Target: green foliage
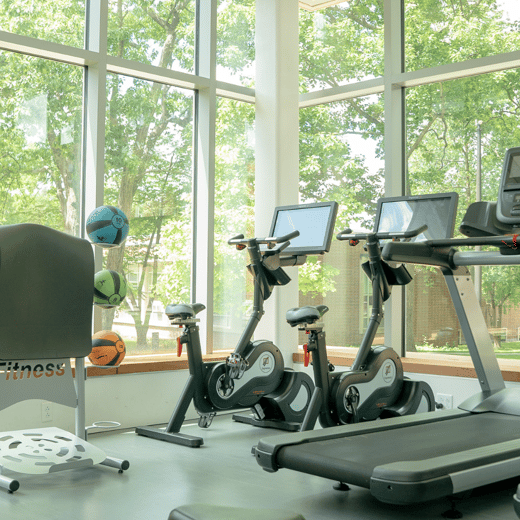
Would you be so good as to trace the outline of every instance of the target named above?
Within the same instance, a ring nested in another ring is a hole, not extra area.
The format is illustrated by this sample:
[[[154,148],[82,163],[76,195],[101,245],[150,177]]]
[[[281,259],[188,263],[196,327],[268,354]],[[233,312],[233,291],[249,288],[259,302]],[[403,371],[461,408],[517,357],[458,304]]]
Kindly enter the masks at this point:
[[[303,91],[336,86],[350,81],[383,75],[383,0],[368,2],[361,0],[351,0],[340,5],[315,12],[300,11],[300,84]]]
[[[162,67],[193,71],[194,65],[195,5],[195,0],[109,0],[108,50],[109,54],[131,60],[156,65]]]
[[[231,73],[239,75],[240,84],[252,87],[254,83],[247,70],[253,65],[255,56],[254,34],[255,16],[255,0],[220,0],[218,8],[217,29],[217,65],[226,69]]]
[[[354,105],[348,102],[335,103],[331,106],[325,105],[302,109],[300,113],[300,190],[302,201],[319,201],[334,200],[339,203],[342,211],[339,221],[344,222],[357,218],[365,212],[373,216],[376,199],[382,194],[382,173],[371,171],[365,162],[366,156],[350,146],[349,135],[364,135],[365,139],[373,131],[375,137],[382,134],[383,128],[375,115],[371,130],[367,130],[365,135],[360,128],[358,108],[366,112],[373,111],[373,100],[363,100]]]
[[[0,30],[82,48],[84,44],[85,20],[85,0],[64,0],[49,2],[30,0],[2,0],[2,9],[0,13]]]
[[[78,233],[78,206],[81,169],[81,139],[83,78],[81,69],[60,63],[2,51],[0,60],[0,224],[31,222],[43,224],[73,233]]]
[[[214,308],[216,314],[230,316],[239,321],[244,313],[243,303],[252,292],[251,281],[247,274],[246,267],[248,260],[247,251],[238,251],[227,243],[228,239],[239,234],[249,237],[254,236],[254,151],[252,145],[254,118],[254,107],[248,104],[222,98],[218,100],[215,158],[215,225],[214,284]]]
[[[492,74],[487,74],[414,88],[406,90],[408,158],[407,191],[412,194],[455,191],[459,194],[459,207],[456,222],[460,223],[467,207],[476,200],[477,132],[481,131],[481,179],[483,200],[496,200],[505,149],[518,145],[520,138],[518,119],[520,115],[520,73],[517,68]],[[513,51],[520,47],[520,37],[517,26],[505,20],[495,0],[459,3],[423,0],[406,3],[406,63],[408,71]],[[497,327],[504,309],[519,302],[514,268],[485,267],[482,271],[483,298],[490,308],[488,323]]]
[[[384,108],[382,96],[369,96],[306,108],[300,110],[300,191],[302,201],[336,200],[340,205],[340,213],[337,220],[339,229],[350,225],[372,227],[376,201],[383,193],[383,171],[369,164],[375,159],[383,159]],[[315,12],[300,11],[300,83],[302,91],[339,86],[351,81],[383,75],[383,1],[369,3],[356,0]],[[376,149],[372,151],[364,143],[374,143]]]
[[[303,266],[299,267],[299,290],[304,296],[308,293],[315,295],[320,294],[325,297],[327,293],[336,291],[334,278],[341,272],[336,268],[327,263],[323,263],[317,256],[311,256]]]
[[[158,253],[162,261],[163,267],[158,279],[157,288],[157,297],[166,305],[169,303],[183,303],[190,302],[190,271],[192,251],[191,246],[191,227],[188,218],[181,221],[172,221],[165,225],[163,229],[161,244]]]
[[[518,82],[520,77],[517,69],[439,83],[406,90],[407,110],[408,170],[407,187],[410,193],[434,192],[448,189],[459,192],[459,221],[468,205],[475,200],[475,180],[477,153],[477,127],[480,122],[482,134],[482,182],[483,200],[495,200],[504,152],[509,147],[517,145],[520,135],[518,124]],[[406,15],[407,33],[406,45],[407,69],[413,70],[517,50],[520,44],[520,34],[505,20],[495,0],[461,3],[441,2],[442,10],[437,1],[423,0],[407,3]]]
[[[488,323],[493,327],[500,327],[503,313],[507,309],[514,307],[520,303],[520,291],[519,287],[520,281],[520,274],[517,266],[486,266],[482,272],[482,290],[485,300],[488,305]]]

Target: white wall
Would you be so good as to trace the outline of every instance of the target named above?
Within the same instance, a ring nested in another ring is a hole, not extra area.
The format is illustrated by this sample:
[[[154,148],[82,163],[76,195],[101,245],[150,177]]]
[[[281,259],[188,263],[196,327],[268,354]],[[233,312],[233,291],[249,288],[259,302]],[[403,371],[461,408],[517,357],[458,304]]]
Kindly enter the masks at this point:
[[[115,421],[121,423],[121,428],[167,423],[188,376],[187,369],[167,372],[153,372],[89,378],[86,382],[86,426],[96,421]],[[54,426],[74,433],[75,416],[74,409],[52,402],[53,421],[42,422],[41,401],[32,399],[16,404],[0,412],[1,431]],[[186,417],[192,419],[198,417],[192,405]]]
[[[188,376],[188,370],[157,372],[88,378],[86,384],[86,424],[90,426],[94,421],[107,420],[120,422],[123,428],[167,423],[169,419]],[[53,421],[42,423],[41,400],[28,400],[12,406],[0,412],[1,431],[53,426],[74,432],[74,409],[52,403]],[[435,394],[440,393],[453,395],[454,407],[481,389],[476,379],[422,374],[405,374],[410,377],[423,380],[430,384]],[[295,369],[307,372],[312,378],[312,367],[304,368],[301,364],[297,364]],[[194,419],[198,416],[192,405],[186,419]],[[520,387],[520,383],[507,382],[506,387]],[[341,370],[345,367],[337,367]]]

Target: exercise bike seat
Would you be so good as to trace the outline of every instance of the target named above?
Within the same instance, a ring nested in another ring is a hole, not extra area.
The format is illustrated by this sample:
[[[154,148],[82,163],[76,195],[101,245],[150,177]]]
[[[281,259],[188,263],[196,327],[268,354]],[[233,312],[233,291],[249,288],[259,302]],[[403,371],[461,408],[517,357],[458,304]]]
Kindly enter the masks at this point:
[[[304,306],[299,308],[295,308],[289,309],[286,313],[286,319],[289,324],[293,327],[303,323],[310,324],[314,323],[326,313],[330,309],[324,305],[319,305],[317,306]]]
[[[196,314],[197,314],[206,308],[202,303],[194,303],[192,304],[170,304],[165,308],[165,313],[170,320],[179,319],[183,319],[194,318]]]

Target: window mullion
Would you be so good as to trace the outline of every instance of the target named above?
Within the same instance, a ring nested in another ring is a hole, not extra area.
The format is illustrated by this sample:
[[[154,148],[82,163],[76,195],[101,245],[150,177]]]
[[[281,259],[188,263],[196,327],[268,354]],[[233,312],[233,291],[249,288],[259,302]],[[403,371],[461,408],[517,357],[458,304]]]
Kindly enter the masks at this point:
[[[195,118],[194,147],[195,161],[193,189],[193,248],[191,293],[193,301],[206,304],[206,315],[200,326],[202,341],[206,346],[206,353],[211,353],[213,349],[213,318],[214,252],[214,206],[215,174],[215,132],[216,110],[216,58],[217,0],[198,2],[197,11],[196,64],[196,75],[209,78],[209,87],[198,91],[195,97]]]
[[[86,16],[85,47],[97,54],[97,62],[85,68],[84,103],[83,175],[83,185],[81,220],[81,229],[84,234],[86,216],[97,207],[103,204],[105,128],[106,94],[106,63],[108,3],[100,0],[91,0],[88,4]],[[95,261],[96,271],[102,269],[102,250],[95,247]],[[95,330],[101,330],[101,313],[97,308],[94,313],[94,324]]]
[[[384,0],[384,26],[385,30],[384,49],[384,91],[385,101],[384,106],[385,124],[384,131],[385,153],[385,196],[399,196],[404,194],[406,161],[405,156],[405,123],[404,88],[395,88],[393,79],[404,71],[404,1]],[[395,349],[400,355],[404,355],[405,321],[405,307],[404,288],[396,286],[393,290],[392,296],[385,304],[385,344]]]

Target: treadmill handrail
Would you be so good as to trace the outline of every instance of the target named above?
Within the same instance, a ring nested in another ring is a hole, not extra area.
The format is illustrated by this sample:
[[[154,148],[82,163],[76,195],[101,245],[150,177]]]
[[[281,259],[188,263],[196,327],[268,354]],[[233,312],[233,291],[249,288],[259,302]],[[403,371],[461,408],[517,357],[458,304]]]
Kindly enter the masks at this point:
[[[424,241],[424,243],[434,247],[473,246],[491,246],[500,247],[507,246],[513,248],[517,248],[517,239],[518,235],[510,234],[504,235],[461,238],[437,239],[432,239]]]
[[[453,256],[456,250],[452,248],[436,248],[431,246],[425,242],[387,242],[383,247],[382,252],[382,256],[385,261],[430,265],[441,267],[454,268],[453,260]]]
[[[476,237],[464,239],[437,239],[418,242],[387,242],[382,248],[382,256],[385,261],[420,264],[429,265],[454,269],[461,266],[476,265],[515,265],[520,264],[520,247],[516,255],[517,242],[516,235],[504,235],[500,236]],[[479,251],[459,252],[452,246],[481,246],[483,245],[503,248],[506,246],[511,249],[511,254],[504,254],[498,251]]]

